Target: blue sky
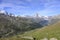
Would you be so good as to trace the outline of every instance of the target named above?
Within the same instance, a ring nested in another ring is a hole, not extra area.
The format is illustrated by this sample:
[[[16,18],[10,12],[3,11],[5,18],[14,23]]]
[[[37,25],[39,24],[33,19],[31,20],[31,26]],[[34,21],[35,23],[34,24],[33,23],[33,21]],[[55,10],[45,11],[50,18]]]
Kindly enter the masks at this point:
[[[60,14],[60,0],[0,0],[0,10],[6,10],[7,12],[12,13],[16,15],[36,15],[34,14],[39,13],[39,15],[44,15],[44,16],[48,15],[46,16],[53,15]]]

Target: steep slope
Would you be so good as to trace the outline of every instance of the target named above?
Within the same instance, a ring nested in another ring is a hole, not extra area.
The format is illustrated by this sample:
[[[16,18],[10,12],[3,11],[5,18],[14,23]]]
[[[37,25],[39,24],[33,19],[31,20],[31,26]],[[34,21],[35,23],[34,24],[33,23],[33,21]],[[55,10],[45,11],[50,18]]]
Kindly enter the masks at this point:
[[[47,26],[40,29],[36,29],[37,30],[29,31],[29,32],[27,32],[25,34],[23,34],[23,37],[25,36],[25,37],[27,37],[27,38],[24,39],[24,38],[21,38],[22,35],[17,35],[17,36],[14,36],[9,38],[2,38],[0,40],[30,40],[30,39],[28,39],[28,37],[36,38],[36,40],[41,40],[45,38],[46,39],[46,38],[49,39],[52,38],[52,40],[55,38],[57,38],[57,40],[60,40],[60,22],[56,23],[54,25]],[[55,40],[56,40],[56,39]]]
[[[43,26],[38,23],[34,22],[33,22],[31,18],[19,17],[14,16],[5,14],[6,13],[0,13],[0,38],[3,37],[8,37],[22,33],[26,32],[24,31],[29,31],[37,28],[41,28]]]
[[[43,29],[38,29],[28,32],[27,32],[22,36],[30,36],[36,38],[36,40],[39,40],[43,38],[49,38],[47,39],[54,38],[58,38],[56,39],[60,40],[60,22],[57,22],[59,23],[54,23],[56,24],[52,25],[45,27],[41,28]]]

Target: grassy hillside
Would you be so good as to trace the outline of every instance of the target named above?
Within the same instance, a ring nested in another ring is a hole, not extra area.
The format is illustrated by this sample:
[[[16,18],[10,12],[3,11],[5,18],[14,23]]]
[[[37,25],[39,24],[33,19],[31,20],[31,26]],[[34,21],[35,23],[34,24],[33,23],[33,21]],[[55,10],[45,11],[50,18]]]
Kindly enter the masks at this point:
[[[55,23],[54,25],[47,26],[40,29],[32,30],[34,31],[29,31],[24,34],[23,35],[23,36],[28,37],[36,38],[36,40],[39,40],[45,38],[49,38],[47,39],[54,38],[58,38],[56,39],[60,40],[60,22],[57,22],[59,23]],[[19,34],[18,36],[14,36],[9,38],[1,38],[0,40],[28,40],[30,39],[21,38],[21,36]]]
[[[39,40],[44,38],[48,38],[49,40],[50,38],[57,38],[58,40],[60,40],[60,22],[56,23],[54,25],[45,26],[44,28],[40,23],[34,22],[32,19],[29,18],[24,18],[24,17],[15,17],[15,16],[6,15],[6,14],[0,14],[0,40],[27,40],[31,38],[36,38],[36,40]],[[20,34],[24,33],[22,36]],[[39,29],[36,29],[36,28],[39,28]],[[27,33],[26,31],[28,31]],[[43,27],[43,28],[42,27]],[[34,29],[34,30],[33,29]],[[24,33],[25,32],[25,33]],[[19,35],[18,35],[19,34]],[[17,36],[16,35],[17,35]],[[24,36],[24,37],[23,37]],[[26,38],[27,37],[27,38]]]
[[[58,38],[56,39],[60,40],[60,22],[56,23],[53,25],[49,25],[51,26],[44,27],[41,29],[39,29],[28,32],[25,33],[24,36],[31,36],[36,38],[36,40],[39,40],[45,38],[49,38],[47,39],[54,38]]]

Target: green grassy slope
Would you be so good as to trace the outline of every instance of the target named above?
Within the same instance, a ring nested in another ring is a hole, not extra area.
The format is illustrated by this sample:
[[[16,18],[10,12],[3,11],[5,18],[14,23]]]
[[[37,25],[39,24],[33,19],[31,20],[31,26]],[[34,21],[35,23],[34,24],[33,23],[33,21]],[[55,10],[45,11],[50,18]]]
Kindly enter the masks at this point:
[[[53,25],[49,25],[51,26],[44,27],[40,29],[38,29],[24,33],[23,36],[25,36],[28,37],[26,36],[36,38],[36,40],[39,40],[45,38],[49,38],[47,39],[54,38],[58,38],[56,39],[60,40],[60,22],[56,23]],[[21,38],[21,35],[16,35],[18,36],[14,36],[9,38],[1,38],[0,40],[30,40],[28,39]]]
[[[33,31],[27,32],[23,35],[25,36],[31,36],[36,38],[36,40],[39,40],[43,38],[49,38],[47,39],[54,38],[58,38],[56,39],[60,40],[60,22],[57,23],[53,24],[55,25],[51,25],[46,27],[41,28],[43,29],[38,29]]]
[[[22,38],[18,37],[20,38],[16,37],[12,37],[10,38],[0,38],[0,40],[31,40],[29,39]]]

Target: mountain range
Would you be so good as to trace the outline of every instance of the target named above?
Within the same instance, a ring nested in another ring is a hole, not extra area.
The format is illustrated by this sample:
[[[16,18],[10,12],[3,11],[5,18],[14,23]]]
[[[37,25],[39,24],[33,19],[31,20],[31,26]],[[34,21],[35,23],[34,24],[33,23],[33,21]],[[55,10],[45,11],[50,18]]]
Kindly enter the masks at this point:
[[[59,20],[60,22],[60,15],[50,16],[42,16],[38,17],[28,16],[30,17],[24,16],[25,17],[21,16],[17,16],[13,15],[12,14],[5,11],[1,11],[0,9],[0,38],[3,37],[9,37],[14,35],[21,34],[27,31],[34,30],[35,29],[44,27],[50,25],[57,23]]]

